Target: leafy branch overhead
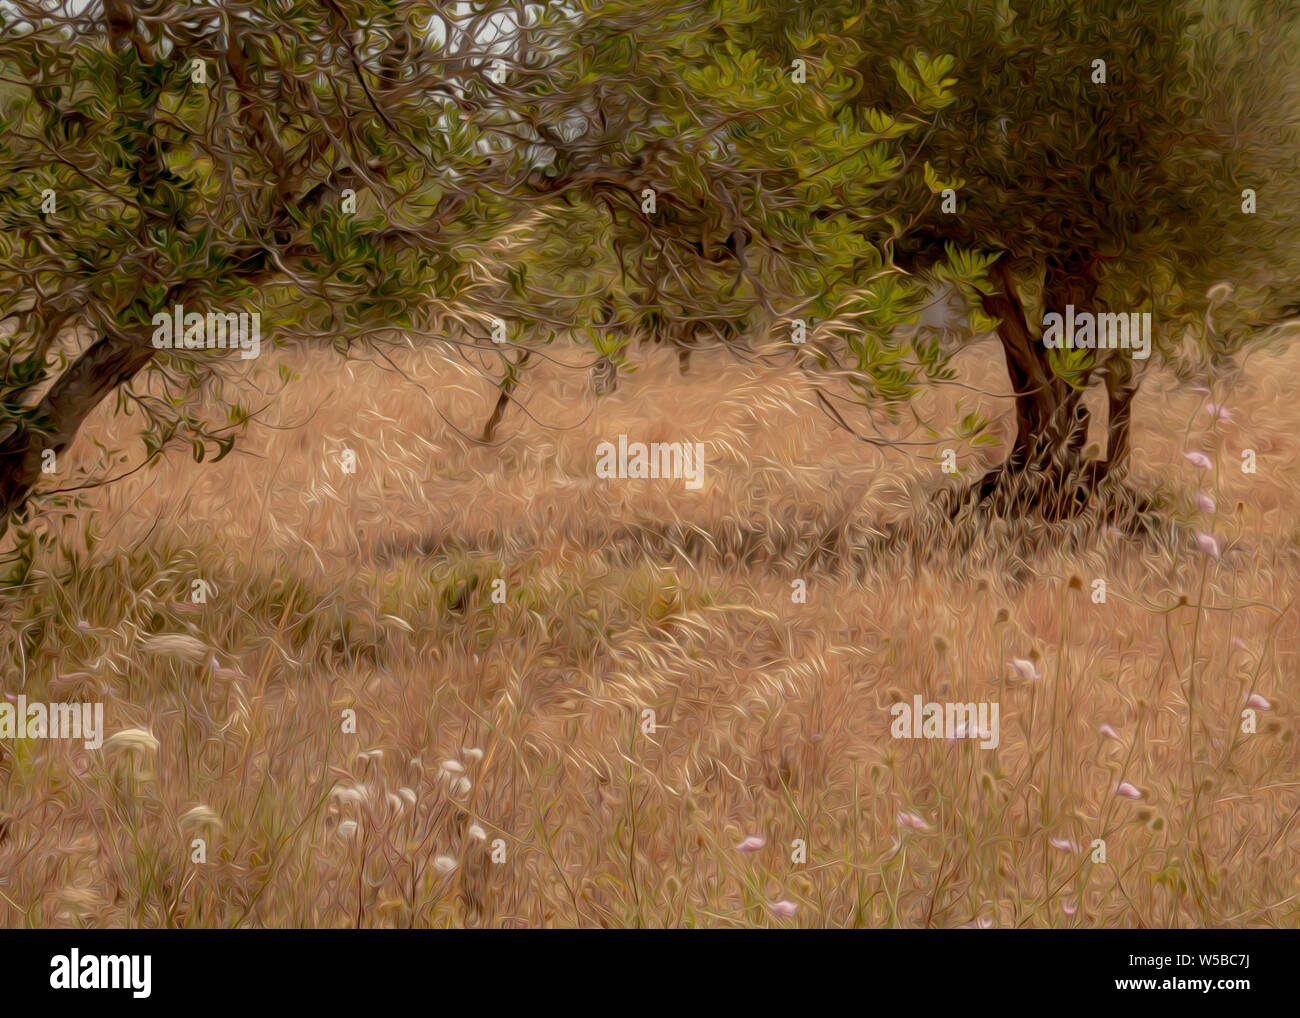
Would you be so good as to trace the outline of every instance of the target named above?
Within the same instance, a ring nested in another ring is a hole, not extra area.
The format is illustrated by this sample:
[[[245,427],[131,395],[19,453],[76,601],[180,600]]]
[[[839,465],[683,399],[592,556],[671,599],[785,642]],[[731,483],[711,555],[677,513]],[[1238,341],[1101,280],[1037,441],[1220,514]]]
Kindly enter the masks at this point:
[[[743,0],[585,5],[331,0],[260,5],[104,2],[4,4],[0,79],[0,510],[19,509],[37,484],[42,453],[66,449],[90,411],[110,394],[140,419],[147,457],[185,440],[197,456],[224,455],[251,414],[236,362],[213,351],[155,347],[154,319],[174,307],[258,311],[270,343],[324,342],[343,352],[396,335],[434,344],[500,384],[504,412],[532,350],[559,339],[589,341],[593,363],[624,372],[629,336],[795,357],[842,412],[899,414],[922,385],[949,379],[952,349],[913,327],[939,284],[961,295],[973,335],[996,327],[1019,401],[1017,451],[1058,427],[1092,378],[1106,376],[1114,408],[1126,407],[1137,378],[1101,353],[1051,357],[1037,341],[1036,307],[1114,297],[1161,311],[1158,350],[1174,356],[1184,328],[1204,315],[1204,291],[1231,266],[1238,284],[1206,349],[1242,341],[1278,307],[1279,292],[1262,260],[1295,261],[1280,237],[1295,222],[1295,122],[1261,97],[1295,94],[1295,72],[1278,56],[1223,81],[1209,67],[1245,68],[1254,52],[1232,23],[1295,39],[1294,14],[1265,5],[1087,3],[1049,11],[1036,4],[905,3],[789,5]],[[1248,223],[1235,203],[1245,181],[1270,195]],[[199,409],[214,394],[231,404],[219,421]]]

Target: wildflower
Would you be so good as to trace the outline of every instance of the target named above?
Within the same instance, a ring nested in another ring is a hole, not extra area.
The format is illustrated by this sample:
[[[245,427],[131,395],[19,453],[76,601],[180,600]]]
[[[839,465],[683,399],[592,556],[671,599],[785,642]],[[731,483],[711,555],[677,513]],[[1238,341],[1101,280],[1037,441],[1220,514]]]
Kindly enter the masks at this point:
[[[359,806],[365,803],[370,794],[366,785],[360,784],[352,788],[340,787],[334,788],[331,793],[331,798],[347,803],[352,803]]]
[[[1009,666],[1014,670],[1019,678],[1024,681],[1034,681],[1042,678],[1032,661],[1021,658],[1012,658],[1009,662]]]
[[[749,853],[761,849],[765,844],[765,838],[759,835],[749,835],[744,838],[736,847],[738,851]]]
[[[989,741],[992,736],[987,726],[982,727],[977,724],[968,728],[966,721],[960,721],[955,726],[949,741],[953,741],[970,738],[977,738],[983,741]]]

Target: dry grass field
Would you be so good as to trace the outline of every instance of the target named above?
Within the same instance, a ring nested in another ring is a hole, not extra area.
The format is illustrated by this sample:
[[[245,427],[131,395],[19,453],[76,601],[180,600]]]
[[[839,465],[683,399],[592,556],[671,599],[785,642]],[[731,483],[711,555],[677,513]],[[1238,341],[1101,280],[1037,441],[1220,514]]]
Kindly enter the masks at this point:
[[[891,435],[926,444],[884,451],[834,430],[798,374],[698,353],[684,378],[671,354],[635,348],[637,371],[599,401],[588,394],[586,373],[549,365],[529,374],[491,449],[472,443],[490,409],[491,386],[429,344],[372,360],[268,349],[253,370],[265,409],[229,458],[199,466],[180,449],[41,523],[58,541],[38,554],[26,583],[0,592],[4,695],[46,701],[103,701],[108,739],[101,750],[56,740],[0,740],[0,923],[6,926],[281,927],[1078,927],[1293,926],[1300,922],[1300,685],[1300,522],[1300,346],[1257,353],[1208,397],[1158,372],[1147,377],[1134,419],[1135,482],[1155,497],[1165,523],[1144,536],[1079,526],[1026,541],[1004,529],[890,540],[897,522],[919,519],[947,477],[924,430],[893,428]],[[596,478],[595,445],[623,434],[632,440],[704,442],[704,483]],[[891,704],[922,699],[999,703],[1000,744],[891,738]],[[1006,434],[1007,384],[996,345],[980,344],[957,358],[960,382],[928,398],[936,418],[981,407]],[[71,453],[67,477],[97,462],[100,442],[140,462],[133,421],[102,407]],[[1001,445],[957,452],[965,479],[1004,454]],[[1256,695],[1257,732],[1243,733],[1243,708]],[[1218,558],[1198,550],[1197,531],[1217,538]],[[1198,449],[1214,462],[1208,473],[1183,457]],[[1256,450],[1258,472],[1242,473],[1242,449]],[[1227,405],[1231,420],[1206,412],[1207,398]],[[192,602],[194,580],[209,584],[206,604]],[[280,362],[299,376],[282,387]]]

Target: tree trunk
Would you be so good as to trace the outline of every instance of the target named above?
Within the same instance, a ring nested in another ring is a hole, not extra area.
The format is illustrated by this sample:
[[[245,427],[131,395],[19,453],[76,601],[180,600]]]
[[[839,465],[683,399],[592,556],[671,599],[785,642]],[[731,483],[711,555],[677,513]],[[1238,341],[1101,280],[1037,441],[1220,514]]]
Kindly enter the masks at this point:
[[[102,337],[94,343],[59,377],[36,407],[33,422],[20,424],[0,441],[0,524],[15,510],[22,506],[41,476],[42,456],[47,449],[60,453],[70,445],[85,419],[106,396],[131,379],[152,360],[156,351],[147,337],[139,335],[131,337]]]
[[[1008,471],[1017,472],[1028,468],[1038,437],[1046,432],[1048,424],[1064,397],[1063,384],[1051,374],[1040,339],[1029,324],[1008,265],[1001,260],[992,267],[990,274],[999,289],[982,297],[984,311],[999,320],[997,334],[1001,342],[1016,405],[1016,434],[1005,467]]]
[[[993,265],[989,274],[997,289],[981,297],[984,311],[1000,320],[997,330],[1016,402],[1016,435],[1006,461],[975,484],[970,493],[977,502],[990,502],[999,513],[1019,515],[1034,511],[1056,518],[1075,514],[1088,499],[1096,472],[1082,461],[1089,425],[1089,413],[1083,401],[1083,388],[1075,388],[1053,373],[1039,330],[1030,325],[1008,263],[1003,259]],[[1097,286],[1091,264],[1048,266],[1044,288],[1046,309],[1063,311],[1066,304],[1091,310]]]
[[[520,355],[517,361],[513,363],[508,362],[507,371],[499,387],[500,392],[492,413],[485,425],[481,441],[486,442],[492,441],[518,383],[518,374],[530,359],[531,351],[525,350]]]
[[[1116,352],[1105,365],[1105,379],[1108,401],[1108,444],[1105,476],[1118,482],[1127,476],[1130,450],[1130,434],[1132,403],[1138,389],[1133,362],[1130,358]]]

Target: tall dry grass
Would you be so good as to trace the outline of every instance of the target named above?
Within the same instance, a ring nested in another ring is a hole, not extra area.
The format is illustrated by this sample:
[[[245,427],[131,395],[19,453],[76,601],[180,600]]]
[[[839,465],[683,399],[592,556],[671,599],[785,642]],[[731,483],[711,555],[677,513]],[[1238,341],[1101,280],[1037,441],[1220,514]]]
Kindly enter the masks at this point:
[[[947,478],[925,431],[894,432],[921,445],[888,453],[833,430],[799,376],[699,355],[684,379],[673,358],[637,351],[639,371],[594,403],[580,374],[549,365],[529,375],[493,449],[471,443],[491,407],[488,384],[427,346],[368,363],[293,351],[264,356],[254,370],[269,407],[231,457],[199,466],[179,454],[88,495],[85,510],[43,521],[58,547],[39,551],[28,582],[0,595],[6,694],[45,700],[103,700],[109,732],[142,728],[158,747],[0,741],[0,922],[10,926],[1295,926],[1300,913],[1296,679],[1300,404],[1292,395],[1300,348],[1257,356],[1220,392],[1235,420],[1214,422],[1197,394],[1158,374],[1147,380],[1136,415],[1135,480],[1158,499],[1165,523],[1147,535],[1052,533],[1029,545],[995,527],[957,545],[890,542],[891,525],[917,517]],[[705,442],[705,485],[595,478],[595,445],[623,433],[635,440]],[[1000,746],[890,738],[891,703],[923,699],[1000,702]],[[1005,413],[996,349],[983,345],[958,360],[964,385],[928,398],[938,419],[973,407]],[[69,477],[98,458],[95,441],[139,455],[128,420],[101,412],[70,458]],[[1241,733],[1242,709],[1252,692],[1268,699],[1255,734]],[[1213,532],[1224,551],[1217,561],[1196,550],[1195,531]],[[1186,449],[1207,450],[1217,467],[1208,477],[1182,458]],[[1017,682],[1009,658],[1030,659],[1042,678]],[[277,361],[301,376],[277,393]],[[1245,446],[1260,457],[1255,476],[1238,467]],[[197,578],[213,586],[205,605],[190,602]],[[967,478],[981,469],[974,452],[959,449]],[[1194,502],[1203,490],[1219,504],[1210,518]],[[1107,581],[1106,603],[1091,600],[1094,579]],[[806,581],[807,603],[792,601],[793,580]],[[506,580],[505,604],[492,601],[493,580]],[[356,453],[355,475],[340,467],[343,449]]]

